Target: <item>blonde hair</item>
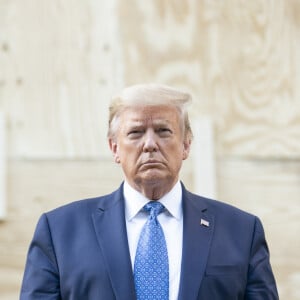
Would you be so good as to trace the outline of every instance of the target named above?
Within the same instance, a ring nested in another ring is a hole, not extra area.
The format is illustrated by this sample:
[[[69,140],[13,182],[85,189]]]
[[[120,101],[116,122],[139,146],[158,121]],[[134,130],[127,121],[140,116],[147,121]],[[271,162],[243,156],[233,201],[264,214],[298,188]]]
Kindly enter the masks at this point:
[[[109,110],[108,138],[114,138],[117,128],[118,118],[125,108],[133,106],[145,106],[168,105],[176,107],[178,109],[183,121],[184,135],[185,139],[191,140],[193,136],[187,110],[187,106],[191,101],[191,95],[187,93],[180,91],[165,85],[157,84],[140,84],[131,86],[124,89],[118,94],[111,99]]]

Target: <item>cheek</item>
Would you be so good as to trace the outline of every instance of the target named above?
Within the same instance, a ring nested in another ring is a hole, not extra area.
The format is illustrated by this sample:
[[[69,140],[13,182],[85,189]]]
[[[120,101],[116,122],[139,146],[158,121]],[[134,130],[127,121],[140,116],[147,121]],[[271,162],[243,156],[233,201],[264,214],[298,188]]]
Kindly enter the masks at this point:
[[[119,146],[117,153],[118,156],[125,165],[128,161],[132,161],[131,162],[136,160],[138,155],[138,148],[139,147],[126,144],[123,144]]]
[[[184,147],[181,145],[177,145],[173,147],[173,151],[172,152],[171,151],[169,156],[172,161],[177,165],[180,164],[181,166],[182,161],[186,159],[188,156],[188,154]]]

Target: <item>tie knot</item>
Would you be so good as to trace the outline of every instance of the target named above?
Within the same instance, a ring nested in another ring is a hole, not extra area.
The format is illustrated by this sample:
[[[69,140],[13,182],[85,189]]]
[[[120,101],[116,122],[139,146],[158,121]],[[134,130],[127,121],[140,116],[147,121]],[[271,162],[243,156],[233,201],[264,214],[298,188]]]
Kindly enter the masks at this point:
[[[150,217],[154,217],[155,218],[163,211],[165,207],[160,202],[156,201],[150,201],[152,202],[148,202],[144,207],[144,211],[145,210],[149,212],[150,212]]]

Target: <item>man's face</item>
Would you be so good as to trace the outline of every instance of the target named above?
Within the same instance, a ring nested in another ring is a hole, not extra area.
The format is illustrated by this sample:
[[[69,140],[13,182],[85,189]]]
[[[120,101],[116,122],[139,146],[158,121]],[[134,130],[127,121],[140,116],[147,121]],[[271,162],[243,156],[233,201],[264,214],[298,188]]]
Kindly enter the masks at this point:
[[[183,131],[183,125],[177,108],[171,106],[161,105],[157,106],[142,106],[126,108],[119,117],[118,129],[114,139],[109,140],[110,146],[115,158],[116,162],[121,164],[125,176],[130,185],[139,190],[139,187],[152,186],[158,187],[161,185],[170,188],[177,182],[182,161],[188,157],[190,145],[190,142],[184,140]]]

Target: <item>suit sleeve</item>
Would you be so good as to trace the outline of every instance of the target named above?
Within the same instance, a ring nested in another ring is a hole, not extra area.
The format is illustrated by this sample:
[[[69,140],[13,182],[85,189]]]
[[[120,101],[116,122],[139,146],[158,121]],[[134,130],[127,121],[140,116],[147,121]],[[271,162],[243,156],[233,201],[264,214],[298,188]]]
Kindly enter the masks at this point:
[[[53,246],[47,217],[44,213],[38,223],[35,231],[34,236],[29,248],[20,295],[20,300],[32,300],[36,299],[51,300],[56,300],[61,299],[60,295],[59,276],[54,249]]]
[[[255,228],[252,242],[250,263],[248,273],[248,280],[245,300],[275,300],[279,299],[278,295],[275,281],[271,267],[269,259],[269,252],[267,244],[265,238],[263,227],[259,219],[256,217],[255,224]]]

